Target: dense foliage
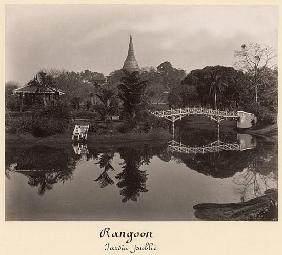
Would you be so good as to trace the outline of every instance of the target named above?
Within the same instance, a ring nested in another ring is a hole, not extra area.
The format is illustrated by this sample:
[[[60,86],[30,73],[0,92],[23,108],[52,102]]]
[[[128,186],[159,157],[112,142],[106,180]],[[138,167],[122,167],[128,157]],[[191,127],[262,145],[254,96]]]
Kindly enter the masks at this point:
[[[106,87],[102,87],[96,94],[96,95],[99,99],[100,103],[96,105],[95,105],[94,109],[100,114],[102,120],[106,120],[110,118],[110,116],[118,113],[118,102],[114,91]]]
[[[141,78],[148,81],[148,85],[146,89],[146,94],[148,102],[152,104],[166,103],[169,92],[174,88],[179,85],[182,80],[184,79],[186,74],[184,70],[174,68],[170,62],[166,61],[166,62],[160,64],[156,69],[152,67],[150,68],[143,68],[141,71]]]
[[[248,111],[256,114],[261,122],[261,123],[268,124],[275,122],[277,113],[277,100],[278,94],[277,90],[278,74],[276,69],[265,68],[261,71],[258,90],[260,100],[258,104],[255,99],[256,97],[252,80],[249,73],[237,70],[232,67],[216,66],[209,66],[202,69],[194,70],[189,73],[179,86],[176,86],[171,92],[169,96],[169,101],[170,107],[205,107],[217,109],[240,110]]]
[[[31,124],[26,116],[21,120],[17,117],[12,130],[32,130],[34,134],[39,136],[62,132],[66,129],[67,117],[70,113],[72,117],[83,118],[88,118],[105,121],[109,120],[112,115],[119,115],[121,119],[127,120],[118,128],[122,133],[138,129],[138,122],[143,122],[142,131],[166,126],[165,121],[157,120],[148,114],[147,109],[162,109],[182,107],[203,107],[224,110],[242,110],[254,113],[262,126],[275,123],[277,118],[278,100],[278,73],[277,68],[271,66],[275,57],[272,49],[255,44],[243,45],[240,50],[235,51],[236,68],[223,66],[210,66],[192,71],[186,75],[185,71],[174,67],[167,60],[156,67],[144,67],[138,72],[128,73],[122,70],[115,70],[106,77],[101,73],[88,70],[80,72],[73,72],[51,70],[47,71],[40,71],[28,84],[37,82],[41,84],[59,89],[65,92],[64,104],[53,104],[44,109],[33,102],[29,105],[23,105],[12,93],[15,88],[20,87],[15,83],[7,83],[5,90],[6,109],[17,112],[21,109],[32,111]]]
[[[265,69],[270,68],[274,68],[276,64],[276,56],[275,52],[271,47],[265,46],[255,43],[251,43],[247,44],[242,44],[240,50],[236,50],[234,55],[236,60],[235,65],[236,68],[243,71],[248,74],[251,83],[254,90],[254,95],[256,104],[259,104],[261,93],[260,95],[261,80],[264,74]]]
[[[63,90],[66,94],[68,98],[72,98],[76,97],[80,99],[81,100],[87,97],[88,97],[91,92],[95,92],[98,87],[105,82],[105,76],[101,73],[94,72],[87,70],[86,70],[82,72],[70,72],[64,71],[53,74],[54,80],[54,87]]]
[[[18,117],[8,118],[6,120],[6,125],[9,132],[14,133],[30,133],[37,137],[44,137],[60,133],[64,133],[68,127],[69,122],[70,114],[69,108],[67,104],[63,102],[59,102],[55,105],[49,105],[45,107],[38,107],[34,106],[34,108],[31,114],[24,114]]]
[[[242,72],[238,71],[231,67],[217,66],[207,66],[206,68],[191,71],[182,82],[181,84],[173,89],[169,97],[170,105],[174,107],[177,106],[183,107],[188,106],[202,106],[223,109],[229,107],[237,108],[240,100],[240,92],[242,84],[247,85],[248,81]]]
[[[143,110],[144,110],[146,103],[144,99],[144,93],[147,85],[146,81],[142,80],[138,72],[134,72],[130,73],[125,71],[124,75],[121,79],[121,83],[118,87],[119,91],[118,95],[121,100],[123,103],[123,111],[122,115],[129,121],[133,123],[133,127],[139,115],[139,113]]]
[[[6,109],[8,109],[14,111],[18,111],[20,107],[20,103],[17,99],[13,94],[13,90],[17,89],[20,86],[17,83],[13,82],[7,82],[5,85],[5,105]]]

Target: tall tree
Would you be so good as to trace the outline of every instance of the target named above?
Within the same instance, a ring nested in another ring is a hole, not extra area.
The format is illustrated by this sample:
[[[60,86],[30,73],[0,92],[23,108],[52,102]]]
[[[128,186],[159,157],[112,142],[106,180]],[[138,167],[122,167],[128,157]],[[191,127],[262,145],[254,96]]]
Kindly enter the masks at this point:
[[[117,87],[120,83],[121,78],[124,76],[124,71],[121,69],[117,70],[116,70],[112,72],[111,72],[107,78],[107,84],[112,86]]]
[[[39,83],[40,85],[49,87],[53,87],[54,83],[53,77],[45,72],[45,71],[42,70],[38,72],[35,77],[35,81]]]
[[[218,94],[223,92],[224,88],[228,86],[227,82],[228,82],[226,78],[223,73],[218,70],[213,71],[215,72],[211,72],[209,73],[211,82],[210,85],[210,92],[212,96],[213,94],[214,100],[214,109],[217,109],[217,96]]]
[[[140,75],[142,79],[148,81],[148,85],[146,89],[146,94],[148,102],[152,104],[156,105],[160,103],[168,103],[168,95],[171,90],[175,87],[179,85],[181,81],[185,78],[185,71],[180,69],[174,68],[170,62],[167,61],[160,64],[156,69],[153,67],[145,67],[141,69]]]
[[[161,78],[161,83],[165,86],[167,91],[169,92],[172,88],[176,86],[185,78],[186,72],[183,70],[174,68],[170,62],[167,61],[162,63],[157,67],[157,72],[160,74]]]
[[[206,68],[194,70],[189,73],[180,85],[172,89],[170,93],[169,100],[170,103],[173,107],[176,103],[178,107],[197,106],[211,107],[212,105],[216,108],[231,108],[238,107],[238,103],[240,102],[239,89],[237,89],[245,84],[246,80],[242,72],[238,71],[231,67],[217,66],[207,66]]]
[[[235,67],[239,69],[249,73],[251,78],[252,84],[253,89],[254,87],[255,93],[255,101],[257,105],[259,101],[258,96],[258,89],[261,84],[261,76],[264,69],[268,67],[273,68],[276,64],[276,55],[274,51],[271,47],[263,46],[256,43],[251,43],[249,44],[242,44],[240,50],[236,50],[234,55],[236,60],[235,63]]]
[[[124,71],[124,75],[121,79],[121,83],[118,87],[119,91],[119,97],[123,102],[123,106],[124,114],[128,120],[134,123],[136,122],[136,118],[139,112],[144,108],[145,104],[145,100],[144,96],[146,87],[147,85],[147,81],[141,80],[140,76],[138,72],[134,72],[130,73],[126,71]]]
[[[102,118],[103,120],[107,120],[110,115],[115,113],[117,109],[118,104],[116,99],[115,94],[111,89],[103,88],[101,88],[96,94],[100,101],[100,104],[96,105],[95,109],[96,109]]]
[[[101,73],[94,72],[92,71],[86,70],[82,72],[56,71],[53,70],[47,73],[52,75],[54,82],[53,86],[64,91],[66,93],[66,97],[70,99],[70,100],[76,97],[83,99],[89,97],[90,93],[96,93],[99,88],[104,84],[106,80],[105,76]]]

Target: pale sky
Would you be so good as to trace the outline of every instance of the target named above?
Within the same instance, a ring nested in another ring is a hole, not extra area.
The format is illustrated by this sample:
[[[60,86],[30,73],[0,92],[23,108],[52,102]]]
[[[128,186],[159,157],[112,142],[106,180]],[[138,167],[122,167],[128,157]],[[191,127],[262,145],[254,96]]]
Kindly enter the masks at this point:
[[[156,66],[165,61],[169,61],[176,67],[189,71],[211,65],[218,65],[233,66],[234,60],[233,55],[235,49],[239,49],[241,44],[251,42],[277,47],[277,27],[278,11],[276,7],[266,6],[229,6],[205,6],[125,5],[11,5],[6,7],[6,81],[17,81],[22,85],[32,79],[35,73],[42,69],[54,69],[74,71],[82,71],[86,69],[103,73],[107,75],[112,71],[122,68],[128,50],[129,34],[133,35],[135,55],[140,67]]]

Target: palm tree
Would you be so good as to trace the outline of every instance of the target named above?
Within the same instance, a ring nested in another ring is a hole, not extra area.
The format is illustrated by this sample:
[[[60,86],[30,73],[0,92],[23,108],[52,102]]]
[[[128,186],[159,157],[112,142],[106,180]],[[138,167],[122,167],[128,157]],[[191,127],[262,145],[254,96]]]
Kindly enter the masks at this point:
[[[224,76],[224,74],[217,72],[210,74],[211,81],[210,86],[210,94],[214,96],[214,108],[217,109],[217,97],[219,93],[223,92],[224,88],[228,86],[226,80],[226,79]]]
[[[117,103],[116,99],[115,94],[112,90],[104,88],[101,88],[96,94],[96,95],[99,99],[101,103],[96,106],[96,109],[101,116],[104,121],[108,119],[108,117],[116,111],[117,107]]]

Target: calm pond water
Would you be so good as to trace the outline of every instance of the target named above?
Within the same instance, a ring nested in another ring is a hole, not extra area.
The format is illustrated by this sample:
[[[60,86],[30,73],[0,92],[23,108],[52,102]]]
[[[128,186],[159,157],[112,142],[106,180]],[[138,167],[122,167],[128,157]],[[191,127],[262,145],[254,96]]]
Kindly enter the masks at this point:
[[[6,220],[197,220],[194,214],[193,206],[202,203],[238,203],[262,195],[268,188],[277,188],[277,147],[276,143],[246,135],[233,132],[222,132],[218,135],[215,131],[205,131],[197,129],[185,129],[179,131],[174,141],[167,143],[139,143],[125,144],[118,146],[100,146],[95,144],[66,146],[20,145],[6,145]]]

